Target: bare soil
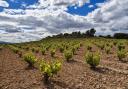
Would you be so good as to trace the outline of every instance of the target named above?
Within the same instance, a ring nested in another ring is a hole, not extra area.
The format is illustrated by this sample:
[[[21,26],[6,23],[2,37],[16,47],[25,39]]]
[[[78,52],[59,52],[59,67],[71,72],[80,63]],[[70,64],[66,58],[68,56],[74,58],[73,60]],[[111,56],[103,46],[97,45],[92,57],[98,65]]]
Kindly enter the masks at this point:
[[[37,69],[39,68],[28,69],[27,66],[28,66],[27,63],[22,60],[23,59],[19,57],[18,54],[13,53],[10,49],[6,48],[0,51],[0,89],[128,89],[128,63],[123,63],[119,61],[114,52],[115,52],[113,47],[112,54],[105,55],[107,54],[104,51],[100,50],[102,53],[102,59],[100,65],[94,70],[90,69],[90,66],[86,64],[86,63],[84,60],[84,55],[86,51],[86,49],[85,47],[81,47],[76,53],[73,57],[74,61],[70,63],[67,63],[64,59],[63,54],[58,51],[57,51],[55,56],[63,61],[63,65],[61,70],[57,75],[53,77],[49,83],[47,85],[43,83],[43,76],[39,70]],[[51,60],[50,54],[48,51],[43,57],[40,52],[39,53],[35,53],[36,57],[40,59],[45,58],[43,59]],[[94,46],[93,51],[97,51],[98,48]]]

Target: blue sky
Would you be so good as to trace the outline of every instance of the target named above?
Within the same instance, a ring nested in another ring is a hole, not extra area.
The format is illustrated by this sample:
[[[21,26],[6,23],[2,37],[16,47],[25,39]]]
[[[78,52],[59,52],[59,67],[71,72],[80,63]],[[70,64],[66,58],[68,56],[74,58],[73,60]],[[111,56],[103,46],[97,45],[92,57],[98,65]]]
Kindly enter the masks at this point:
[[[37,3],[38,0],[15,0],[15,2],[10,1],[12,0],[7,0],[7,1],[9,4],[9,8],[16,9],[24,8],[22,6],[22,4],[26,4],[28,6],[29,5],[33,5],[31,4]]]
[[[77,7],[77,5],[73,6],[68,6],[68,8],[67,12],[71,14],[73,14],[85,16],[89,13],[93,11],[98,8],[96,4],[97,3],[102,3],[106,0],[90,0],[90,3],[86,3],[82,6],[81,7]],[[25,4],[25,6],[34,5],[32,4],[38,3],[38,0],[13,0],[15,1],[9,0],[5,0],[9,3],[9,7],[6,9],[25,9],[25,7],[21,5]],[[0,7],[0,11],[3,11],[4,8],[2,7]],[[91,5],[94,7],[89,7]],[[75,8],[76,7],[78,8]]]
[[[70,6],[68,7],[68,11],[66,12],[73,14],[81,15],[84,16],[98,8],[96,4],[97,3],[102,3],[106,1],[104,0],[90,0],[90,3],[85,3],[82,7],[78,7],[75,9],[76,6]],[[89,6],[92,5],[94,6],[90,8]]]

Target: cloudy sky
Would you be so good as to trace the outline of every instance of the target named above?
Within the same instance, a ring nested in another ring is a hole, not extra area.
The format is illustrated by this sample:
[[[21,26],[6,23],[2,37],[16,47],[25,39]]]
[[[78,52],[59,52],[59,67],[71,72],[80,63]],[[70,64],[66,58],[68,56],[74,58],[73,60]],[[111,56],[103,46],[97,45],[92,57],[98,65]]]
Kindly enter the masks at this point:
[[[89,29],[94,27],[97,31],[97,35],[101,34],[102,35],[112,34],[118,32],[128,32],[128,0],[0,0],[0,42],[13,42],[11,43],[18,42],[22,42],[38,40],[47,36],[56,34],[61,33],[76,31],[79,31],[84,32]]]

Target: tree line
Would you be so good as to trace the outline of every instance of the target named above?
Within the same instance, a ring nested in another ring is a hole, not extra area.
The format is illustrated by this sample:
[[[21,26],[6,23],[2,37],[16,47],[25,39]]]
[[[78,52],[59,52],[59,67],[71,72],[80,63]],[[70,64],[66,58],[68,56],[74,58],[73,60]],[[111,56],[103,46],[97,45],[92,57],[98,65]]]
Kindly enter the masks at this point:
[[[83,38],[92,37],[96,37],[109,38],[122,39],[128,39],[128,33],[115,33],[113,36],[109,35],[104,36],[102,35],[97,36],[95,35],[96,31],[93,27],[92,29],[88,30],[87,31],[83,33],[79,31],[70,33],[61,33],[57,35],[53,35],[52,38]],[[51,38],[49,35],[47,38]]]
[[[51,37],[56,38],[81,38],[90,37],[94,37],[95,35],[96,30],[93,28],[89,30],[88,29],[85,33],[79,32],[81,31],[69,33],[61,33],[57,35],[54,35]]]

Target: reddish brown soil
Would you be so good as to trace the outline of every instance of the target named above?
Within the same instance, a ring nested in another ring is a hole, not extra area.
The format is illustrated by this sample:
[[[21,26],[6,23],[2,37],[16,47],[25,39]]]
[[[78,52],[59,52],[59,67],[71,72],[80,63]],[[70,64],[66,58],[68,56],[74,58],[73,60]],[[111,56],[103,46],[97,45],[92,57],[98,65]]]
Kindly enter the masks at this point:
[[[21,59],[23,58],[18,57],[18,55],[14,53],[9,49],[5,48],[4,49],[0,51],[0,89],[128,89],[128,63],[123,63],[119,61],[114,52],[114,47],[112,53],[113,54],[108,54],[107,56],[105,52],[100,50],[102,54],[102,59],[100,65],[94,70],[90,69],[89,65],[87,65],[83,59],[84,59],[84,53],[86,52],[86,48],[85,47],[81,47],[76,53],[77,54],[73,56],[74,61],[70,63],[68,63],[65,61],[64,60],[63,54],[58,51],[57,52],[55,56],[63,60],[63,65],[61,70],[57,75],[52,78],[50,83],[46,85],[46,84],[43,83],[43,77],[40,71],[36,68],[32,69],[28,69],[27,67],[27,63],[26,63]],[[42,58],[49,60],[51,59],[49,51],[48,53],[47,51],[46,55],[42,56],[40,52],[39,53],[35,53],[36,57],[41,59]],[[95,47],[94,46],[93,51],[95,51],[99,48]]]

